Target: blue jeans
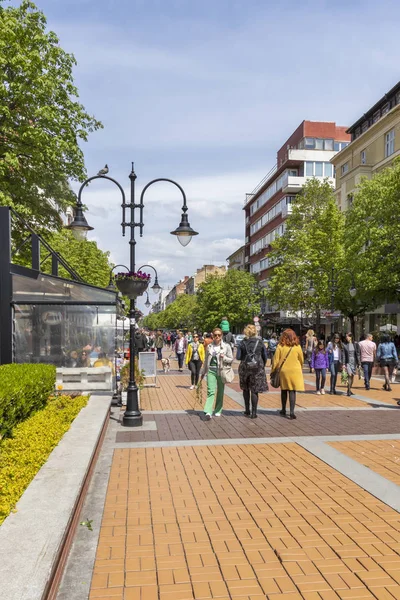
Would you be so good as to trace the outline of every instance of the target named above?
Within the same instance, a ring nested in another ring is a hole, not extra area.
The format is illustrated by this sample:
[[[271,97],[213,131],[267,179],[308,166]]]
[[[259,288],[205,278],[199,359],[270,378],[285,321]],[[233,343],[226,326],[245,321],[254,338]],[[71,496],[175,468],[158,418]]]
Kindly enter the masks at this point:
[[[157,356],[158,360],[162,360],[162,348],[158,348],[156,349],[157,351]]]
[[[361,363],[363,370],[364,374],[364,378],[365,388],[368,389],[370,388],[370,381],[372,373],[373,364],[374,363],[370,361],[366,361]]]

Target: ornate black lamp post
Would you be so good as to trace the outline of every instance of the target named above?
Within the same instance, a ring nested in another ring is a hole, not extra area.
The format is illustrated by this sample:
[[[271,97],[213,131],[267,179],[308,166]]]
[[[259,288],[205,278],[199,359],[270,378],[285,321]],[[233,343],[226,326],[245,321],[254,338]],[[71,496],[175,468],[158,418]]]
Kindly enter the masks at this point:
[[[169,182],[176,186],[181,191],[183,198],[182,214],[180,224],[171,234],[177,236],[180,243],[185,247],[191,240],[192,236],[199,234],[190,227],[187,214],[188,209],[185,192],[179,184],[172,180],[164,178],[153,179],[142,190],[139,203],[135,203],[135,182],[137,177],[134,171],[134,163],[129,176],[131,182],[130,195],[130,202],[126,204],[126,198],[123,188],[116,180],[101,172],[97,175],[87,179],[81,186],[78,193],[74,221],[67,227],[80,237],[85,236],[86,232],[93,229],[88,224],[84,215],[81,197],[83,189],[94,179],[106,179],[116,184],[122,195],[122,233],[124,237],[127,226],[131,229],[130,242],[130,271],[135,273],[135,228],[139,227],[141,237],[143,233],[143,211],[144,207],[143,200],[144,194],[151,185],[159,181]],[[135,296],[131,296],[130,301],[130,309],[129,313],[130,325],[130,340],[129,344],[130,354],[130,367],[129,382],[127,390],[127,404],[123,419],[122,425],[132,427],[142,425],[142,415],[139,409],[138,396],[138,389],[135,379],[134,365],[135,347],[134,337],[136,320],[135,313]],[[126,208],[130,208],[130,221],[126,221]],[[135,222],[135,209],[139,209],[139,222]]]

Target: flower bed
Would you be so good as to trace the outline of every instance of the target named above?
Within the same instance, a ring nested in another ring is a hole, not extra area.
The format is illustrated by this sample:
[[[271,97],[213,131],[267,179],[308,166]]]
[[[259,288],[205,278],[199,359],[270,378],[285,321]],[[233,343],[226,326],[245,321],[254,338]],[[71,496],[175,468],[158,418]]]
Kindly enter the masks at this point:
[[[13,509],[18,500],[41,467],[46,461],[52,451],[62,438],[82,408],[86,405],[88,400],[88,396],[78,396],[74,398],[67,396],[54,396],[49,398],[47,406],[26,420],[15,427],[12,433],[13,437],[2,441],[0,445],[0,525]]]

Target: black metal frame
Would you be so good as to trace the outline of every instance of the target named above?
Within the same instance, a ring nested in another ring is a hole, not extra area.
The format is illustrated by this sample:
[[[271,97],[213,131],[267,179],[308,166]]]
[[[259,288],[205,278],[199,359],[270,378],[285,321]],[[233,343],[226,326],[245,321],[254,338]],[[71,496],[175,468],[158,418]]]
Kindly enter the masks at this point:
[[[13,306],[17,303],[13,302],[12,275],[20,275],[32,279],[37,279],[40,275],[86,287],[103,292],[108,290],[85,283],[81,276],[69,265],[68,261],[59,254],[42,236],[38,235],[30,225],[13,209],[7,206],[0,206],[0,213],[0,347],[0,364],[8,364],[13,362]],[[21,223],[28,233],[22,244],[13,252],[11,240],[13,220]],[[30,241],[31,255],[31,268],[12,263],[12,258]],[[92,304],[88,301],[42,300],[36,299],[34,305],[66,305],[87,306]],[[44,273],[41,269],[42,263],[51,256],[52,266],[51,273]],[[114,302],[97,301],[92,305],[116,306],[118,299],[116,293]],[[70,274],[71,279],[66,279],[59,276],[57,271],[60,265]],[[40,249],[41,245],[47,249],[48,253],[44,260],[40,261]]]

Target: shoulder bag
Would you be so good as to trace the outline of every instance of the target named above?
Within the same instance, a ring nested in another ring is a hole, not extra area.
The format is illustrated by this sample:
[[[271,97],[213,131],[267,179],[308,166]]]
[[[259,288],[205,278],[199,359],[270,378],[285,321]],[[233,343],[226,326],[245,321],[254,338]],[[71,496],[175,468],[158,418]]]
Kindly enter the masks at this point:
[[[270,373],[270,382],[272,387],[276,388],[280,387],[280,374],[281,370],[292,350],[293,346],[292,346],[281,364]]]

